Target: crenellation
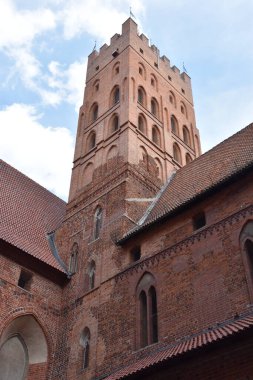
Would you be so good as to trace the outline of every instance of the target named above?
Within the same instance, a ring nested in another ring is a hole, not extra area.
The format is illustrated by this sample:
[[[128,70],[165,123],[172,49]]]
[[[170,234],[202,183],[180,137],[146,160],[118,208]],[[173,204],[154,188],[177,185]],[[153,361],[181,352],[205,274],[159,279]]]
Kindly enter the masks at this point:
[[[157,55],[155,56],[160,56],[160,52],[156,45],[152,44],[151,46],[151,50]]]
[[[143,42],[144,44],[145,42],[145,45],[149,46],[149,40],[147,36],[142,33],[142,34],[139,35],[139,37]]]
[[[101,48],[100,46],[99,54],[101,54],[107,50],[107,48],[111,45],[107,45],[105,42],[104,46],[103,44]]]
[[[173,65],[171,68],[174,72],[180,76],[181,75],[180,71],[177,66]]]
[[[116,33],[115,35],[114,33],[114,37],[113,35],[110,40],[110,44],[112,44],[116,42],[121,36],[120,34]]]

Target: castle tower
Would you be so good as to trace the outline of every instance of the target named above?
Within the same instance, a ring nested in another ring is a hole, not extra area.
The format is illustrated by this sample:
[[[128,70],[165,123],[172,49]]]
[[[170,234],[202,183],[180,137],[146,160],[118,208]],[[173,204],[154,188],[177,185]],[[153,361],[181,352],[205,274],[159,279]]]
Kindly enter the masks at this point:
[[[80,110],[73,171],[69,201],[71,202],[84,193],[85,187],[98,178],[105,180],[110,162],[117,157],[121,163],[134,165],[136,170],[141,169],[144,176],[157,185],[156,175],[161,183],[165,182],[172,172],[200,155],[199,133],[196,127],[190,77],[185,73],[181,73],[176,66],[171,67],[168,58],[164,56],[160,57],[158,48],[152,44],[150,48],[147,36],[138,34],[136,23],[130,18],[122,25],[122,35],[116,34],[111,38],[111,45],[103,45],[99,52],[94,51],[89,55],[83,105]],[[98,175],[98,168],[104,168]],[[114,169],[119,166],[119,162],[116,166],[114,161]]]
[[[59,379],[59,373],[65,373],[68,379],[76,377],[80,370],[78,366],[88,344],[90,361],[85,371],[85,379],[91,379],[96,373],[99,363],[103,363],[105,348],[101,333],[104,315],[103,306],[107,296],[111,297],[107,291],[110,280],[127,266],[140,258],[139,246],[131,247],[123,252],[115,243],[126,232],[135,227],[145,211],[169,176],[176,170],[199,155],[200,151],[198,130],[196,130],[190,78],[185,73],[181,74],[175,66],[171,67],[169,60],[164,56],[160,58],[158,50],[153,44],[150,48],[148,39],[143,35],[138,35],[136,22],[129,18],[122,26],[122,34],[112,36],[110,46],[103,45],[99,52],[94,51],[89,55],[83,105],[80,109],[70,193],[65,221],[56,233],[56,245],[68,267],[71,277],[71,281],[64,294],[64,309],[67,313],[62,320],[62,338],[59,342],[58,350],[69,359],[55,370]],[[69,350],[66,342],[75,341]]]

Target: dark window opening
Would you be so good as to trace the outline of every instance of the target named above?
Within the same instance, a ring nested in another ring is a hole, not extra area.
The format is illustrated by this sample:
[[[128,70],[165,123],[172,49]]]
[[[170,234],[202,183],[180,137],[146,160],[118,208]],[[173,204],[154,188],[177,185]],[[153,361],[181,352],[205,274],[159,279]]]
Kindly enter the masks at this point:
[[[131,251],[131,261],[134,262],[138,261],[141,257],[141,249],[139,246],[134,248]]]
[[[183,94],[185,94],[185,90],[182,88],[181,90]]]
[[[168,78],[171,82],[172,78],[169,76],[168,77]]]
[[[32,277],[33,277],[32,273],[22,270],[21,270],[18,282],[18,286],[24,289],[29,291],[31,287]]]
[[[139,67],[139,73],[142,77],[143,74],[143,71],[141,67]]]
[[[156,62],[154,62],[154,66],[158,68],[158,63]]]
[[[247,253],[249,268],[251,279],[253,279],[253,242],[251,240],[247,240],[245,244],[246,251]]]
[[[200,213],[193,217],[193,229],[196,230],[200,229],[201,228],[206,225],[206,220],[205,213],[203,212],[201,213]]]
[[[119,54],[118,49],[114,51],[113,51],[112,55],[114,58],[118,56]]]
[[[142,290],[139,297],[140,305],[140,346],[143,347],[147,346],[148,344],[148,334],[147,327],[148,329],[147,312],[147,300],[146,293],[143,291]]]
[[[140,48],[140,52],[143,54],[144,53],[143,49]]]
[[[87,368],[89,365],[89,342],[87,341],[84,348],[83,355],[83,369]]]
[[[95,90],[98,91],[99,89],[99,84],[98,82],[95,86]]]
[[[100,70],[99,69],[99,64],[96,68],[96,71]]]
[[[120,100],[120,92],[119,87],[116,87],[115,91],[114,89],[114,97],[113,101],[114,99],[114,104],[118,103]]]
[[[157,312],[157,305],[156,292],[154,287],[152,286],[149,290],[149,297],[151,305],[150,322],[150,326],[151,332],[150,330],[151,343],[159,342],[158,341],[158,331]]]
[[[100,207],[99,206],[96,210],[94,220],[94,239],[98,239],[100,235],[100,233],[102,226],[102,208]]]

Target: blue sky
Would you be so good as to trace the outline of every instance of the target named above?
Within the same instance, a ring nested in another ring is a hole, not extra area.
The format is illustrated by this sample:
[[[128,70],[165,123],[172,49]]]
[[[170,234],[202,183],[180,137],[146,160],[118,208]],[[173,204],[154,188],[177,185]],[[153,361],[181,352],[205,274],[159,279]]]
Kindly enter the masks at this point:
[[[98,48],[117,32],[121,33],[121,25],[129,16],[130,4],[140,29],[160,50],[160,54],[168,57],[172,63],[182,69],[183,61],[192,81],[196,118],[204,152],[253,121],[253,0],[212,0],[205,2],[198,0],[135,0],[132,4],[128,1],[110,0],[0,0],[0,133],[0,157],[64,199],[67,199],[72,162],[78,111],[82,101],[87,57],[92,50],[96,39]]]

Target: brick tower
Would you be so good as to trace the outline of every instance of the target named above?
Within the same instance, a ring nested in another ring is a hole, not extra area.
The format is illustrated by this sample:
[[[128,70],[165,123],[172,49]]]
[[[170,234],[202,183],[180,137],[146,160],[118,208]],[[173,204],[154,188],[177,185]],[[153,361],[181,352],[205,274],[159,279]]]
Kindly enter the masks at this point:
[[[66,220],[56,234],[56,242],[62,256],[67,263],[72,277],[71,284],[66,290],[64,298],[68,315],[63,318],[63,340],[59,342],[59,351],[68,358],[68,363],[62,364],[60,369],[55,368],[56,378],[61,373],[67,374],[67,379],[78,378],[85,368],[85,379],[89,379],[96,375],[96,369],[103,361],[105,347],[101,337],[103,313],[101,307],[108,296],[105,283],[133,261],[138,260],[141,254],[137,246],[122,254],[121,250],[115,243],[124,233],[135,226],[162,186],[174,171],[200,155],[199,136],[195,121],[190,78],[185,73],[181,74],[175,66],[171,67],[170,62],[165,56],[161,57],[156,46],[150,46],[146,36],[138,34],[136,23],[130,18],[122,25],[122,35],[116,34],[111,38],[111,44],[102,46],[99,52],[94,51],[89,55],[83,105],[80,109],[73,169]],[[89,349],[89,365],[82,359],[86,345]],[[70,349],[66,347],[66,342],[73,342]],[[82,363],[83,369],[76,363]]]

